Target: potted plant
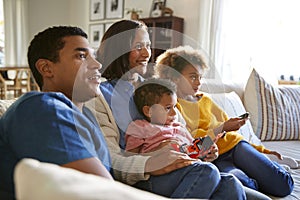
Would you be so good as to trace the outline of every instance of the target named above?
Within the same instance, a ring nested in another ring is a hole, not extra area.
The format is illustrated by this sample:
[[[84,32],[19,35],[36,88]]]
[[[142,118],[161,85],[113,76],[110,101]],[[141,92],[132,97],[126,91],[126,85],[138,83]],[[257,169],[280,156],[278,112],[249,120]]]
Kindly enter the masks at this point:
[[[125,9],[128,11],[125,13],[130,14],[131,12],[131,19],[136,20],[140,19],[139,18],[139,14],[143,12],[142,11],[141,9],[132,8],[130,9]]]

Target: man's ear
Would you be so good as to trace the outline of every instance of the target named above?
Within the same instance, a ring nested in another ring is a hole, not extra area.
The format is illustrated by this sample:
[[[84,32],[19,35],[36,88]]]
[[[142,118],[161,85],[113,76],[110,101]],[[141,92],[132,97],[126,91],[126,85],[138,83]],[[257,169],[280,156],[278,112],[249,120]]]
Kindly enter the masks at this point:
[[[143,109],[142,109],[145,116],[149,118],[151,118],[150,106],[143,106]]]
[[[37,69],[42,76],[51,77],[53,76],[52,71],[51,65],[51,61],[50,61],[46,59],[37,59],[39,60],[35,63],[37,64],[35,65]]]

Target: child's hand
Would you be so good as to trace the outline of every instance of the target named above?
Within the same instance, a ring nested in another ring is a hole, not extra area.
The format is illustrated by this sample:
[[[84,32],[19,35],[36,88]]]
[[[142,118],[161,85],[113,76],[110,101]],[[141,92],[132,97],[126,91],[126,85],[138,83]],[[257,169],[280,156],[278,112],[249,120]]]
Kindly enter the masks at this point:
[[[241,127],[247,122],[245,121],[249,119],[247,118],[242,119],[237,117],[238,118],[231,118],[225,122],[223,124],[223,131],[227,131],[225,132],[232,131],[236,131],[240,129],[240,127]]]
[[[279,152],[275,151],[270,151],[269,155],[270,154],[274,154],[273,155],[277,156],[278,159],[282,160],[283,158],[281,154]]]
[[[226,131],[224,131],[216,135],[216,136],[214,140],[213,139],[214,143],[218,143],[217,142],[219,139],[224,137],[226,133]]]
[[[219,154],[218,152],[218,148],[216,144],[214,143],[210,148],[208,153],[203,160],[207,162],[211,162],[218,158]]]

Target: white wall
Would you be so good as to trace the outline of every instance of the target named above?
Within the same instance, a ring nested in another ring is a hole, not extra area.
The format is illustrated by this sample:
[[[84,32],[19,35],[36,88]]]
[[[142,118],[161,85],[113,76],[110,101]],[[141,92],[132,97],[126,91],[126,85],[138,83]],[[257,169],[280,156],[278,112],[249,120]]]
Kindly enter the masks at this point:
[[[90,0],[28,0],[29,14],[29,42],[35,34],[41,31],[50,26],[57,25],[70,25],[79,26],[88,33],[89,29],[89,24],[94,23],[100,23],[96,21],[90,22],[89,19],[89,4]],[[199,12],[197,11],[200,5],[200,0],[167,0],[167,7],[170,7],[174,11],[173,15],[184,18],[184,32],[187,37],[195,41],[198,37],[199,23]],[[143,13],[141,14],[141,18],[149,17],[150,7],[151,9],[152,0],[124,0],[124,9],[129,8],[138,8],[143,10]],[[128,18],[131,17],[124,12],[124,18]],[[186,39],[184,43],[188,43]]]
[[[174,11],[172,15],[179,17],[184,18],[184,33],[187,37],[184,39],[191,38],[189,39],[195,40],[198,38],[199,22],[199,11],[197,11],[200,5],[200,1],[198,0],[166,0],[166,6],[170,8]],[[144,18],[149,17],[152,1],[150,0],[125,0],[125,9],[128,8],[135,8],[142,9],[143,13],[141,14],[141,18]],[[188,43],[187,39],[183,43]],[[127,17],[125,14],[125,17],[129,18],[129,14]]]
[[[88,33],[89,19],[88,11],[89,5],[89,0],[28,0],[29,14],[29,36],[31,40],[35,34],[41,31],[50,26],[61,25],[72,25],[80,27]]]
[[[29,17],[28,15],[29,23],[29,33],[30,41],[36,33],[41,31],[50,26],[64,24],[69,24],[69,17],[70,13],[69,4],[69,0],[28,0],[28,9]]]

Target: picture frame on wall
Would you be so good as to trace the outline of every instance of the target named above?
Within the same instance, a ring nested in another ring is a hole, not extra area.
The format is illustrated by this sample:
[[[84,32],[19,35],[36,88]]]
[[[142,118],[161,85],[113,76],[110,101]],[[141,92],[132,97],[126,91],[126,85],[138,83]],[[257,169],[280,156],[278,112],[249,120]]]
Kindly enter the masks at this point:
[[[105,10],[106,15],[106,19],[114,19],[123,18],[124,10],[124,0],[106,0],[106,12]]]
[[[152,4],[149,17],[158,17],[162,16],[162,10],[164,6],[165,8],[166,4],[166,0],[153,0],[152,3]]]
[[[105,0],[90,0],[90,21],[101,20],[105,19],[104,18],[105,4]]]
[[[95,49],[99,48],[101,40],[103,36],[104,32],[104,24],[91,24],[90,27],[89,35],[90,43],[91,47]]]

